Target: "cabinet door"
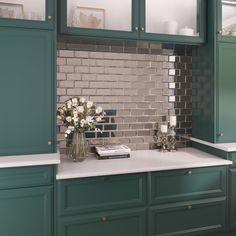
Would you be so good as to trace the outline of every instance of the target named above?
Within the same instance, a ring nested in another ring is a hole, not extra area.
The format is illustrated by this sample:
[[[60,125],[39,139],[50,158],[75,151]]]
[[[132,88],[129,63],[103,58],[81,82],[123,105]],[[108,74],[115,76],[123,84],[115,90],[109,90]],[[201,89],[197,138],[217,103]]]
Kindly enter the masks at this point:
[[[33,188],[26,188],[10,190],[0,190],[0,225],[1,235],[8,236],[52,236],[52,217],[51,213],[52,209],[52,187],[38,187]]]
[[[93,236],[97,235],[98,236],[146,236],[146,209],[140,209],[136,210],[132,210],[111,212],[106,212],[78,217],[79,216],[60,218],[58,221],[58,227],[57,236]]]
[[[138,9],[139,5],[137,0],[109,0],[111,1],[103,0],[83,0],[79,1],[73,0],[60,0],[60,33],[66,34],[79,35],[102,37],[137,38],[139,29],[138,24]]]
[[[226,43],[220,42],[222,43],[218,43],[218,56],[217,54],[218,62],[218,76],[217,93],[218,91],[217,97],[218,111],[216,133],[217,137],[217,142],[236,142],[236,128],[235,124],[236,118],[236,111],[235,107],[236,95],[236,68],[235,64],[236,60],[236,44],[232,43]]]
[[[0,105],[1,109],[0,124],[1,135],[0,136],[0,155],[26,154],[33,153],[47,153],[55,151],[53,143],[55,143],[54,112],[55,114],[54,97],[54,41],[53,43],[54,36],[53,32],[47,31],[31,30],[7,28],[1,28],[0,33],[0,76],[1,80],[0,93]]]
[[[34,28],[49,29],[53,29],[55,21],[55,0],[22,0],[20,1],[14,1],[12,4],[12,1],[0,1],[0,26],[15,27]]]
[[[144,39],[159,40],[167,42],[176,42],[194,44],[203,43],[205,40],[205,16],[206,12],[205,3],[207,1],[197,0],[141,0],[140,14],[141,18],[141,30],[140,37]]]
[[[230,221],[230,227],[231,229],[235,229],[236,227],[236,194],[236,169],[234,168],[233,168],[229,170],[229,214],[230,218],[229,223]]]

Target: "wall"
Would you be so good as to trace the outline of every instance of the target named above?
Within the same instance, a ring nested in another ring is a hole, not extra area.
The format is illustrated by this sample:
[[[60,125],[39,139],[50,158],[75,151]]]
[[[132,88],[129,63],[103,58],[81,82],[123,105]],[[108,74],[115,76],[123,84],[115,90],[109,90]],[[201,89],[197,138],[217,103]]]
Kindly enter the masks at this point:
[[[176,129],[178,134],[191,134],[191,48],[181,47],[173,47],[162,45],[157,43],[133,42],[117,42],[103,43],[84,41],[80,42],[59,42],[58,47],[58,73],[57,92],[58,106],[62,106],[65,101],[74,96],[82,96],[99,104],[105,109],[107,114],[103,123],[98,126],[103,129],[103,133],[88,132],[87,137],[91,146],[112,143],[124,143],[134,150],[147,149],[155,147],[153,136],[156,129],[156,124],[166,122],[168,116],[176,114],[178,123]],[[66,145],[64,139],[64,134],[65,128],[58,125],[58,138],[62,153],[66,151]],[[182,146],[186,145],[184,141],[179,138],[178,146]],[[169,62],[173,59],[172,55],[175,55],[176,62]],[[176,75],[169,75],[175,71]]]

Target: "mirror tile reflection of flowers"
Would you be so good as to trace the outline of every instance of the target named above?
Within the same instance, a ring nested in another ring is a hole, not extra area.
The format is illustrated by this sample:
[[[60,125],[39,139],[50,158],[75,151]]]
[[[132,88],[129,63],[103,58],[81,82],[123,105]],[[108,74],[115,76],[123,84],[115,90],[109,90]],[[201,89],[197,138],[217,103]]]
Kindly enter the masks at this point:
[[[82,97],[80,98],[75,97],[66,101],[64,106],[58,108],[57,111],[57,117],[63,124],[63,125],[67,127],[67,129],[65,132],[65,136],[66,138],[70,136],[71,136],[71,134],[75,132],[79,133],[83,133],[86,131],[94,130],[97,131],[102,131],[96,128],[96,124],[101,121],[105,114],[102,107],[101,106],[97,106],[91,101],[89,101]]]

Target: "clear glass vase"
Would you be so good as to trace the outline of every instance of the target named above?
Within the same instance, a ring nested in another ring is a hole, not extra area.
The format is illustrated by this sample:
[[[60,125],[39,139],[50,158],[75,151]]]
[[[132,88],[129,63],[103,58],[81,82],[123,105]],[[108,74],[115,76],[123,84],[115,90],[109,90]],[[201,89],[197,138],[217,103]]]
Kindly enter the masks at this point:
[[[68,154],[71,159],[76,162],[79,161],[83,161],[88,155],[88,145],[85,137],[85,133],[82,133],[74,132],[71,144],[69,146],[69,152]]]

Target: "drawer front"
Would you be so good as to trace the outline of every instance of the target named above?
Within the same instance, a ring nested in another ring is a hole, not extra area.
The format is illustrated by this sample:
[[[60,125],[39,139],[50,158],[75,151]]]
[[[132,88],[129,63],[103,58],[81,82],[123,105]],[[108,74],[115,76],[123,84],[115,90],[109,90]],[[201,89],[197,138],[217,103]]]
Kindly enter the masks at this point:
[[[151,172],[150,177],[149,193],[150,197],[149,202],[152,204],[172,202],[190,200],[203,198],[224,196],[226,193],[226,167],[221,167],[199,168],[196,169],[186,170],[169,171],[152,173]]]
[[[58,209],[59,215],[78,214],[82,213],[87,212],[101,211],[111,209],[116,209],[134,206],[142,206],[146,204],[146,174],[131,174],[129,175],[122,175],[99,177],[84,178],[69,180],[58,181]]]
[[[150,208],[149,215],[149,236],[176,236],[174,235],[188,236],[199,233],[201,235],[200,233],[212,232],[225,229],[225,201],[221,199],[218,201],[206,202],[201,202],[196,203],[196,201],[191,203],[171,204],[165,207],[154,207]]]
[[[230,152],[230,158],[229,159],[234,163],[229,167],[236,167],[236,152],[232,152],[231,154]]]
[[[7,189],[24,187],[37,186],[44,185],[48,185],[52,184],[53,180],[53,167],[51,166],[36,166],[34,167],[24,167],[10,168],[6,168],[0,169],[0,189]]]
[[[91,215],[87,215],[83,217],[64,217],[59,219],[58,226],[57,235],[60,236],[96,236],[94,235],[101,236],[146,236],[146,213],[145,209],[137,209],[139,210],[121,211],[100,213]]]

